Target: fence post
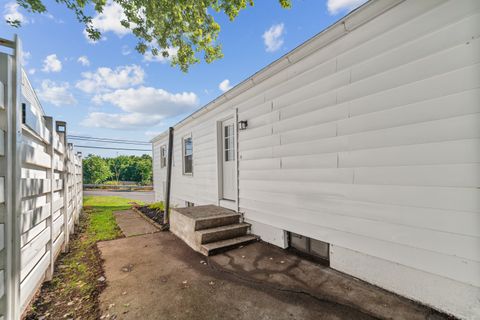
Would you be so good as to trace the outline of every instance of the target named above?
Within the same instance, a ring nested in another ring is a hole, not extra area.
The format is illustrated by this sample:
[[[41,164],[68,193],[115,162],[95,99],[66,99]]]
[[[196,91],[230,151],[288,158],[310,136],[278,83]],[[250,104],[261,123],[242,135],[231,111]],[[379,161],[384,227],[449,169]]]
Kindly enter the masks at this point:
[[[54,135],[53,118],[48,116],[44,116],[46,126],[50,133],[49,146],[48,144],[46,152],[50,155],[50,168],[47,172],[47,177],[50,181],[50,191],[47,195],[47,203],[50,203],[49,216],[46,220],[47,228],[50,228],[50,239],[46,247],[48,252],[50,250],[50,263],[45,276],[46,280],[49,281],[53,278],[54,264],[54,255],[53,244],[54,238],[53,225],[54,203],[53,205],[54,185],[55,181],[54,176],[54,141],[55,143]]]
[[[63,166],[62,177],[63,183],[62,187],[63,203],[63,207],[62,211],[63,215],[63,222],[64,242],[62,246],[62,252],[69,252],[69,241],[68,218],[68,154],[67,133],[66,122],[62,121],[56,121],[56,130],[62,142],[64,148],[63,157]]]
[[[74,211],[72,219],[74,219],[74,226],[78,221],[78,203],[77,184],[77,163],[78,159],[77,155],[72,153],[73,155],[73,188],[74,197],[73,195],[74,201]]]
[[[71,209],[69,215],[69,219],[71,216],[72,220],[72,226],[71,228],[74,228],[74,216],[75,212],[74,193],[73,184],[74,180],[73,171],[74,162],[73,149],[73,145],[72,143],[68,143],[68,183],[69,185],[67,189],[68,195],[68,201],[70,205],[71,203]],[[71,233],[72,231],[70,228],[67,221],[67,229],[68,227]]]
[[[7,159],[6,184],[6,251],[6,286],[5,290],[6,298],[6,319],[10,319],[15,320],[20,319],[20,274],[21,260],[20,262],[21,250],[20,240],[21,232],[20,226],[21,206],[21,172],[22,150],[22,135],[21,122],[22,118],[21,109],[21,44],[17,35],[13,43],[14,55],[14,60],[12,61],[9,79],[7,82],[7,91],[9,96],[7,106]]]
[[[83,159],[82,154],[81,152],[77,152],[79,163],[80,173],[78,178],[79,180],[78,184],[80,185],[79,188],[79,195],[80,199],[79,216],[83,211]]]

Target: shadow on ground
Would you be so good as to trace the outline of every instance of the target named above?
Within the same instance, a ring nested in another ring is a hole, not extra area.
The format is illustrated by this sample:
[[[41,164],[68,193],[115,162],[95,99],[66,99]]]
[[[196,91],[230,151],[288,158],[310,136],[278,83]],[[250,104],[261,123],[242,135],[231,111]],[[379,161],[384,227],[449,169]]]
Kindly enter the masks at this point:
[[[259,242],[215,256],[209,259],[195,252],[168,231],[97,243],[104,261],[107,287],[100,296],[101,313],[105,318],[132,319],[294,319],[441,319],[444,318],[430,309],[330,269],[302,259],[281,249]],[[139,217],[138,223],[147,223]]]

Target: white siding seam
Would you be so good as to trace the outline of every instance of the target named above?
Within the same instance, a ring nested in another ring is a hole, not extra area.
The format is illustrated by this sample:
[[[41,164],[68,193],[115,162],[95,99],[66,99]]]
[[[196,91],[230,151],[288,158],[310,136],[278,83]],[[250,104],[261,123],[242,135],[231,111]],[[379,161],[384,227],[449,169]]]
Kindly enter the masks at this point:
[[[313,213],[322,211],[324,213],[330,215],[345,217],[361,220],[376,222],[393,225],[393,226],[398,225],[418,230],[427,230],[439,233],[451,234],[452,235],[470,238],[474,240],[476,239],[480,240],[480,234],[474,235],[456,232],[439,229],[423,226],[420,227],[416,225],[412,224],[408,224],[398,221],[393,221],[381,220],[380,218],[376,219],[372,217],[360,217],[355,215],[351,215],[337,211],[325,209],[318,209],[318,210],[306,207],[298,207],[303,211],[307,211]],[[243,195],[241,198],[252,201],[259,202],[268,203],[257,199]],[[343,230],[336,229],[331,227],[330,229],[339,231],[343,232]],[[250,207],[256,211],[261,211],[261,209]],[[474,212],[465,212],[468,213],[476,214],[480,215],[480,213]],[[450,212],[450,210],[435,209],[441,211],[446,211]],[[330,228],[320,224],[316,224],[325,228]],[[409,207],[423,209],[425,208],[419,207]],[[292,211],[293,209],[289,207],[288,211]],[[249,207],[244,204],[245,208]],[[387,240],[379,239],[385,241]],[[403,206],[408,207],[410,206]]]
[[[239,119],[248,121],[248,129],[238,133],[238,208],[253,224],[266,224],[272,227],[260,232],[265,241],[278,239],[277,230],[287,230],[346,249],[341,255],[331,255],[331,266],[350,263],[356,259],[366,264],[344,268],[355,276],[374,277],[377,270],[380,287],[408,296],[414,290],[419,301],[461,317],[466,314],[480,316],[479,309],[472,310],[472,299],[453,299],[447,308],[448,294],[443,300],[441,290],[450,290],[450,296],[462,297],[471,293],[472,286],[480,287],[479,221],[480,175],[480,76],[480,23],[480,3],[475,0],[410,0],[397,3],[383,15],[357,27],[357,18],[339,23],[320,45],[308,45],[307,55],[301,57],[294,51],[265,72],[255,75],[239,90],[235,89],[175,125],[176,134],[182,135],[189,131],[195,136],[195,176],[192,180],[181,175],[179,139],[175,139],[174,161],[178,162],[172,173],[172,203],[183,206],[185,200],[200,204],[218,204],[217,148],[209,142],[215,138],[215,123],[227,116],[232,108],[237,108]],[[157,197],[161,197],[164,171],[154,170]],[[423,271],[429,288],[418,288],[409,276],[421,277]],[[387,4],[373,0],[364,7],[372,12]],[[396,264],[406,267],[396,269],[393,277],[387,272]],[[361,253],[366,257],[354,256],[348,249]],[[165,142],[165,136],[159,136],[155,143]]]
[[[433,253],[439,255],[450,257],[461,260],[464,263],[468,265],[470,262],[474,264],[479,265],[479,261],[474,260],[455,255],[447,254],[443,252],[439,252],[434,250],[428,249],[421,247],[417,247],[410,245],[373,237],[351,232],[337,229],[336,228],[326,227],[322,225],[315,224],[315,225],[325,229],[331,230],[364,238],[386,243],[396,244],[395,245]],[[428,270],[420,269],[414,266],[410,266],[400,262],[393,260],[386,259],[385,257],[379,257],[382,259],[397,263],[408,266],[415,269],[424,271],[429,272]],[[255,221],[255,219],[251,219],[248,214],[248,208],[244,206],[240,206],[245,212],[245,218]],[[472,284],[440,274],[439,275],[448,278],[452,280],[461,282],[469,285],[473,285]],[[260,213],[263,211],[256,209],[250,208],[250,209]],[[275,224],[271,225],[280,228],[286,228],[283,226],[279,226]],[[263,214],[273,216],[269,213],[263,212]],[[376,255],[370,254],[374,257]],[[285,230],[289,230],[287,227]],[[436,272],[431,274],[437,274]],[[476,283],[475,286],[479,286]]]
[[[324,34],[330,31],[334,32],[336,27],[351,18],[358,20],[354,25],[356,29],[395,7],[406,0],[395,0],[394,3],[389,3],[383,8],[374,8],[375,12],[370,12],[366,14],[370,16],[360,18],[355,17],[365,12],[361,11],[356,11],[352,13],[320,33],[316,35],[289,53],[283,56],[258,72],[248,79],[243,81],[228,92],[220,96],[211,102],[195,112],[175,125],[175,129],[179,129],[183,127],[188,123],[202,116],[207,112],[215,110],[216,107],[231,101],[233,99],[237,99],[241,94],[258,85],[263,84],[268,77],[273,77],[279,74],[289,66],[295,65],[303,60],[313,52],[313,51],[307,47],[316,41],[324,40],[321,46],[316,45],[315,51],[323,49],[335,41],[345,37],[348,33],[344,32],[327,41],[321,38]],[[295,60],[294,64],[289,64],[285,66],[281,65],[287,56],[297,54],[302,57]],[[258,82],[255,81],[255,77],[264,77]],[[374,7],[376,3],[372,2],[370,6]],[[163,133],[157,137],[163,137]],[[368,4],[363,7],[367,8]],[[266,96],[263,92],[261,95]],[[250,85],[250,79],[252,84]],[[279,70],[274,70],[276,68]]]

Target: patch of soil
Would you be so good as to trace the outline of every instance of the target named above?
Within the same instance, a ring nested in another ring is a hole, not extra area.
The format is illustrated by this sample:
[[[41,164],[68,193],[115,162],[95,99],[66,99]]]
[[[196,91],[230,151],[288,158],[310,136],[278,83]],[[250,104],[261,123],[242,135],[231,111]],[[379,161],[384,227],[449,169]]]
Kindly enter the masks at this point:
[[[106,285],[100,253],[95,242],[89,240],[86,232],[88,224],[88,210],[84,210],[85,213],[81,215],[79,224],[76,228],[76,233],[70,236],[70,251],[59,256],[55,264],[55,268],[52,281],[44,283],[24,317],[25,320],[73,319],[92,320],[100,318],[100,314],[98,297]]]
[[[141,212],[147,217],[160,225],[164,226],[163,225],[163,220],[164,212],[156,209],[152,209],[147,205],[145,206],[136,206],[136,210],[137,209]]]

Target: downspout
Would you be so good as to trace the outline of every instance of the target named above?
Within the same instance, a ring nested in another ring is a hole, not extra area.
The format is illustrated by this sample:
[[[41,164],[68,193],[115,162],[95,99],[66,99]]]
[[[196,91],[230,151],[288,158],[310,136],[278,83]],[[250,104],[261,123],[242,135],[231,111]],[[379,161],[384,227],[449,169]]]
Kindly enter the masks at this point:
[[[168,226],[169,222],[170,199],[171,189],[171,182],[172,162],[173,144],[174,128],[169,126],[168,142],[167,165],[166,189],[165,200],[165,210],[163,220],[164,225]]]

